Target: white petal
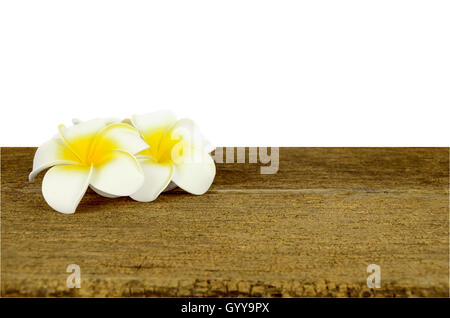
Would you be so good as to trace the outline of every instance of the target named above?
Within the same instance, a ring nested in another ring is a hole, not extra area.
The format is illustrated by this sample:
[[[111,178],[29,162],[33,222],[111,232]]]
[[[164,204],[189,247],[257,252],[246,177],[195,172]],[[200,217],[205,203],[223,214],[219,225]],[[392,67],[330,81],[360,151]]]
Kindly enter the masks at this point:
[[[108,198],[117,198],[121,196],[113,195],[109,194],[102,191],[96,188],[92,185],[90,185],[90,188],[95,192],[101,196]]]
[[[204,150],[208,153],[209,153],[213,152],[216,148],[215,146],[208,141],[205,141],[204,146]]]
[[[145,160],[140,162],[142,168],[145,176],[145,180],[143,185],[137,192],[130,196],[132,199],[143,202],[149,202],[155,200],[159,195],[167,186],[170,182],[172,175],[173,170],[172,165],[164,165],[155,163],[150,160]]]
[[[120,196],[127,196],[136,192],[142,185],[144,181],[144,176],[141,167],[134,156],[124,151],[118,150],[112,150],[107,159],[100,165],[94,167],[91,179],[91,184],[97,189],[109,195]]]
[[[82,120],[75,125],[67,127],[63,125],[60,126],[60,131],[63,136],[69,143],[78,138],[88,136],[94,136],[102,129],[108,124],[109,120],[110,119],[101,118],[95,119],[87,121],[82,122]]]
[[[198,195],[205,193],[211,185],[215,177],[216,169],[213,159],[209,154],[202,150],[193,149],[189,151],[185,148],[184,155],[180,159],[175,167],[172,179],[179,187],[190,193]]]
[[[61,125],[59,127],[60,134],[66,145],[76,155],[81,159],[79,160],[84,160],[89,150],[90,146],[98,132],[108,125],[110,119],[105,119],[95,119],[78,123],[78,124],[68,127]]]
[[[54,209],[59,212],[67,214],[74,213],[88,186],[92,170],[91,167],[81,166],[60,166],[52,167],[45,175],[42,184],[42,193],[47,203]]]
[[[206,139],[195,122],[189,119],[184,118],[179,120],[171,127],[170,131],[171,135],[171,139],[176,140],[183,140],[183,142],[187,143],[196,148],[205,152],[209,153],[214,149],[210,143]]]
[[[131,119],[134,126],[144,135],[149,131],[152,131],[159,128],[163,127],[167,128],[173,125],[176,121],[176,116],[172,112],[161,110],[163,111],[158,111],[141,115],[133,115]]]
[[[99,132],[95,139],[93,147],[93,151],[102,151],[104,152],[109,150],[118,149],[128,152],[132,154],[136,154],[149,147],[141,137],[139,132],[135,128],[128,124],[122,123],[114,123],[107,126]],[[113,149],[106,149],[111,147]]]
[[[29,176],[29,181],[33,181],[36,175],[42,171],[50,167],[55,165],[70,164],[76,165],[79,163],[78,159],[66,146],[63,141],[59,138],[53,138],[40,146],[37,150],[34,157],[33,164],[33,169]]]
[[[105,123],[106,124],[112,124],[110,123],[120,122],[120,119],[115,117],[109,117],[111,118],[106,118],[102,119]],[[73,118],[72,120],[72,124],[75,125],[77,125],[83,122],[83,121],[78,118]]]

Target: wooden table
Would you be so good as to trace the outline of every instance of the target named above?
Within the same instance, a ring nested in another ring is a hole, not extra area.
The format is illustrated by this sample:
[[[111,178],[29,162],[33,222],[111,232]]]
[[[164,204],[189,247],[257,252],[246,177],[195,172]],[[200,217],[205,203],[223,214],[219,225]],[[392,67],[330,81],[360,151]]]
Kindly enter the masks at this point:
[[[140,203],[127,198],[105,199],[88,190],[75,215],[65,215],[55,212],[45,203],[40,190],[42,176],[34,183],[28,183],[27,178],[31,168],[35,148],[1,148],[1,296],[317,296],[449,296],[449,148],[280,148],[280,171],[271,175],[260,175],[260,164],[217,164],[217,176],[209,192],[202,196],[193,196],[179,190],[161,195],[154,203]],[[68,289],[66,267],[70,264],[78,264],[81,269],[82,284],[80,289]],[[369,289],[366,284],[368,264],[381,265],[381,289]]]

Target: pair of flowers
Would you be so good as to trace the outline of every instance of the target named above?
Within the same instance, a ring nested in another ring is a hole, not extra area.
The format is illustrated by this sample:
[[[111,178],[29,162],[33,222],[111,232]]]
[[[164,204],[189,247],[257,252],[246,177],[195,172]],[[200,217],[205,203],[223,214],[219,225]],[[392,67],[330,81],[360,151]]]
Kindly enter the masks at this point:
[[[69,127],[59,126],[59,133],[37,149],[33,163],[33,168],[28,180],[33,181],[40,172],[49,168],[42,181],[42,193],[47,203],[56,211],[67,214],[74,213],[88,187],[100,195],[110,198],[129,196],[135,200],[145,202],[153,201],[165,190],[171,189],[177,186],[192,194],[200,195],[208,190],[215,176],[216,168],[210,153],[213,149],[200,132],[194,122],[188,119],[176,120],[175,115],[167,111],[161,111],[137,116],[122,121],[110,118],[90,120],[83,122],[74,119],[74,125]]]

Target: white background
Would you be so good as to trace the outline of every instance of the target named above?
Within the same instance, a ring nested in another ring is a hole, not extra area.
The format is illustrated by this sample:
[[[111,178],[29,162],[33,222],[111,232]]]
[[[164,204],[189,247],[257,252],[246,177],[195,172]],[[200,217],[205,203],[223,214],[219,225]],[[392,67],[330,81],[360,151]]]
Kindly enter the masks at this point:
[[[42,1],[0,1],[0,146],[37,146],[54,134],[59,123],[69,124],[72,117],[83,119],[105,116],[127,116],[159,109],[172,109],[181,116],[193,118],[215,145],[230,146],[449,146],[450,70],[450,1],[377,0],[373,1],[286,1],[282,0],[128,1]]]

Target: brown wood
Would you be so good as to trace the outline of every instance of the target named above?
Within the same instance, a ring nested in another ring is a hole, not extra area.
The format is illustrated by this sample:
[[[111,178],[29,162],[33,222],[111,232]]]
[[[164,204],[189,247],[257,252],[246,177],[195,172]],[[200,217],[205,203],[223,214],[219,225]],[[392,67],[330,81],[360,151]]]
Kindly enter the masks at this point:
[[[215,182],[208,193],[202,196],[193,196],[179,190],[161,195],[154,203],[138,203],[128,198],[104,199],[89,190],[74,215],[65,215],[55,212],[45,203],[40,190],[42,175],[34,184],[27,181],[35,148],[2,148],[1,153],[1,177],[2,267],[1,296],[306,296],[449,296],[449,148],[280,148],[280,169],[276,175],[260,175],[259,164],[218,164]],[[66,267],[73,262],[81,267],[82,285],[80,289],[67,289],[66,284]],[[371,262],[381,266],[381,289],[370,290],[366,285],[366,268]]]

